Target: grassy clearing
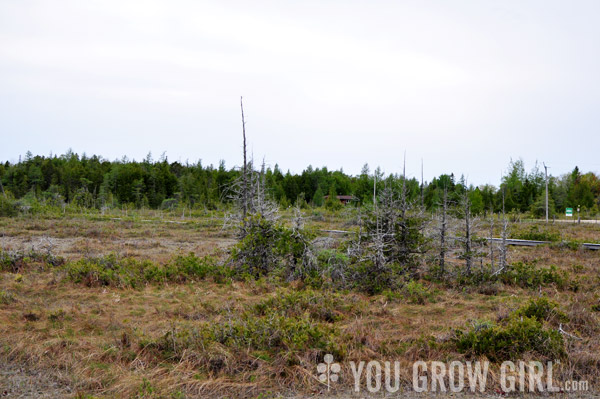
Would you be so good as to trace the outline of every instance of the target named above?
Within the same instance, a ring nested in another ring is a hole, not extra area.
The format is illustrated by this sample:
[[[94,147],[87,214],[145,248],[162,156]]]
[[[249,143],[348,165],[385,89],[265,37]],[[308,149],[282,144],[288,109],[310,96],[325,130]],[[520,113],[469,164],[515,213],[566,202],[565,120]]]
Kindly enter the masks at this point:
[[[497,361],[508,358],[561,358],[561,365],[556,372],[562,378],[588,379],[594,387],[600,374],[599,274],[598,253],[554,247],[510,248],[511,269],[502,275],[458,283],[428,279],[406,281],[401,288],[370,295],[350,286],[286,280],[269,275],[249,278],[237,276],[226,266],[224,249],[234,241],[227,231],[202,219],[189,224],[107,221],[90,218],[40,219],[0,219],[4,231],[0,281],[0,350],[5,359],[61,372],[80,397],[184,398],[196,395],[222,397],[269,397],[271,393],[315,393],[324,389],[315,378],[316,365],[330,352],[342,366],[340,388],[352,385],[349,360],[401,360],[404,383],[412,378],[409,365],[416,360],[440,360],[488,358]],[[346,262],[333,239],[318,255],[319,263],[334,270],[336,264]],[[343,216],[328,213],[310,221],[310,228],[349,229]],[[44,239],[84,240],[68,248],[42,246]],[[580,339],[572,339],[557,333],[559,326]],[[577,225],[562,234],[582,235]]]

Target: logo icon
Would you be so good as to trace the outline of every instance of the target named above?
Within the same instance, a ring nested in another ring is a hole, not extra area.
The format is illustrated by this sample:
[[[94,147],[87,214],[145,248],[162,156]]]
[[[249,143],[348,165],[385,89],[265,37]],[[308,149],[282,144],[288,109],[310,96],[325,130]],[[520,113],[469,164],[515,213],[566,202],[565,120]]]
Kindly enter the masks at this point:
[[[318,378],[321,383],[326,384],[329,392],[331,382],[338,382],[339,374],[341,370],[339,363],[334,363],[333,355],[327,353],[324,357],[324,363],[318,363],[317,370],[319,374]]]

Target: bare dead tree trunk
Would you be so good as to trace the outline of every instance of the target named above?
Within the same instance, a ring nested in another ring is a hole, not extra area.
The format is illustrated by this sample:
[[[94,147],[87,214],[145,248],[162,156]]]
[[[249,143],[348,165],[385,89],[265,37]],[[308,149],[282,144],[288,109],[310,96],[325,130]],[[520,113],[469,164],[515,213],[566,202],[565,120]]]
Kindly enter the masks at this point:
[[[404,155],[403,168],[402,190],[401,193],[401,203],[402,219],[404,220],[406,216],[407,206],[406,184],[406,175],[405,171],[406,159],[406,151]]]
[[[358,214],[358,219],[359,231],[357,243],[357,253],[361,253],[362,248],[361,248],[363,229],[362,210],[362,209],[359,205]]]
[[[446,245],[447,223],[447,209],[448,205],[447,196],[447,188],[448,187],[444,186],[443,202],[442,207],[442,217],[440,229],[440,251],[439,264],[440,270],[439,272],[441,277],[443,277],[445,273],[445,259],[447,250]]]
[[[507,247],[506,242],[507,238],[508,222],[506,218],[505,209],[505,192],[503,189],[502,200],[502,238],[500,250],[500,254],[499,271],[503,270],[506,266],[507,254]]]
[[[493,271],[495,269],[494,244],[493,238],[494,234],[494,216],[493,209],[491,210],[490,225],[490,234],[489,238],[490,252],[491,270]]]
[[[420,191],[421,207],[424,208],[424,188],[423,169],[423,160],[422,158],[421,167],[421,182]]]
[[[240,97],[241,115],[242,120],[243,136],[243,158],[242,181],[242,213],[243,223],[245,226],[245,220],[247,215],[248,209],[248,185],[247,162],[247,154],[245,124],[243,105],[243,99],[244,98]]]
[[[408,201],[407,197],[406,188],[406,175],[405,171],[406,159],[406,153],[404,154],[403,169],[403,176],[402,181],[400,202],[401,212],[401,246],[400,250],[403,255],[407,255],[408,253],[407,243],[408,239],[408,229],[406,216],[407,216]]]
[[[463,202],[464,209],[465,215],[465,235],[464,246],[465,250],[466,274],[469,275],[471,274],[472,266],[472,231],[470,210],[471,208],[470,201],[468,195],[468,191],[465,191]]]

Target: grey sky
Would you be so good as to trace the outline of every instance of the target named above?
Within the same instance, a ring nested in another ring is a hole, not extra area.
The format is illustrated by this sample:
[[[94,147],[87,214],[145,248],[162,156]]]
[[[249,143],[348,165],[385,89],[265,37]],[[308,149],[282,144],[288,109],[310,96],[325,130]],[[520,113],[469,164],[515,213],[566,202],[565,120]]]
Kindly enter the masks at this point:
[[[407,169],[410,175],[420,175],[420,159],[424,159],[426,180],[443,173],[465,174],[471,183],[496,183],[511,158],[524,158],[528,170],[536,160],[548,162],[554,175],[567,172],[577,165],[584,170],[600,171],[598,154],[600,117],[600,2],[596,1],[294,1],[20,1],[0,0],[0,160],[14,160],[30,149],[34,154],[64,153],[68,148],[113,159],[126,155],[139,160],[151,151],[156,159],[165,150],[169,159],[217,164],[223,158],[229,167],[240,163],[240,132],[239,95],[244,96],[248,136],[255,158],[298,172],[310,164],[357,174],[365,162],[389,172],[400,172],[403,152],[407,151]]]

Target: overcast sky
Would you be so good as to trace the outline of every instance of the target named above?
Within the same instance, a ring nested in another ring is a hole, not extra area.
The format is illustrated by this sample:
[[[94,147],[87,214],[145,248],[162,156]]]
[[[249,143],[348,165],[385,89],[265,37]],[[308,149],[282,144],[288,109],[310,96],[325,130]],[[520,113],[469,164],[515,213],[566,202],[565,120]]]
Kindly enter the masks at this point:
[[[527,170],[538,160],[547,162],[553,175],[565,173],[577,165],[584,170],[600,171],[600,1],[588,1],[427,1],[172,1],[59,1],[0,0],[0,160],[16,161],[29,150],[35,154],[64,153],[68,148],[113,159],[126,155],[141,161],[150,150],[156,159],[166,150],[167,159],[218,164],[224,158],[228,167],[241,164],[241,127],[239,97],[243,94],[249,144],[255,158],[298,173],[310,164],[357,174],[365,162],[389,172],[401,172],[403,152],[407,152],[407,172],[419,177],[422,157],[427,180],[442,173],[464,174],[472,184],[497,183],[511,158],[524,158]]]

